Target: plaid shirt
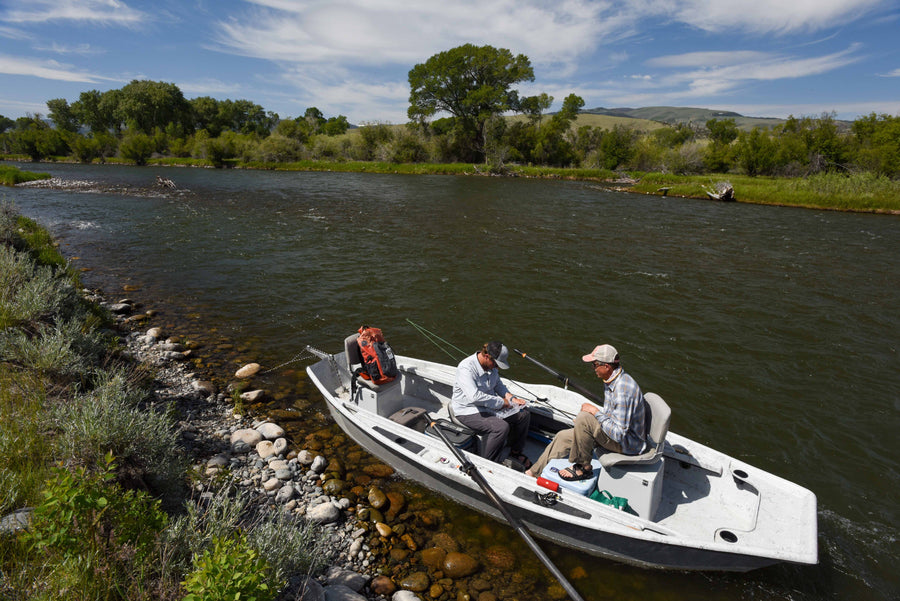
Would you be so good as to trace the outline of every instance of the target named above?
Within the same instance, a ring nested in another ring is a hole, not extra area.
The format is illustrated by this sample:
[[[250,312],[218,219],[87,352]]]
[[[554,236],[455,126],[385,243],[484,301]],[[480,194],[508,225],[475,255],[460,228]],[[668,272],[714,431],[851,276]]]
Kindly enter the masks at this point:
[[[643,400],[643,395],[636,381],[629,375],[619,368],[608,382],[604,382],[604,407],[595,415],[602,429],[611,439],[621,444],[624,453],[632,455],[642,453],[646,437],[645,428],[645,408]]]

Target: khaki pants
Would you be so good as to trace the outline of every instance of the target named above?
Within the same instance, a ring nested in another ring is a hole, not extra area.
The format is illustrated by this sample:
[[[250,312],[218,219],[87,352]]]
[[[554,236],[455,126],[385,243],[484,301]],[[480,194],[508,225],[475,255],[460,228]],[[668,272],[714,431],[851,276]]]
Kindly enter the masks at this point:
[[[602,429],[596,418],[588,412],[581,411],[576,417],[573,428],[559,431],[529,471],[538,477],[551,459],[567,457],[572,464],[577,463],[585,465],[590,464],[594,448],[598,446],[610,451],[621,453],[621,445],[617,442],[612,440]]]

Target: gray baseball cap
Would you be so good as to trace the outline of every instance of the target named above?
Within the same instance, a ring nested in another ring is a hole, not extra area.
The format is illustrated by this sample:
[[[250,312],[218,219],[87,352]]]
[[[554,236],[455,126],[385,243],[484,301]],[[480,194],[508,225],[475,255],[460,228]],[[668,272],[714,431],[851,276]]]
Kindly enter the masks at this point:
[[[493,341],[488,343],[487,348],[487,352],[492,358],[500,369],[509,369],[508,358],[508,348],[499,341]]]

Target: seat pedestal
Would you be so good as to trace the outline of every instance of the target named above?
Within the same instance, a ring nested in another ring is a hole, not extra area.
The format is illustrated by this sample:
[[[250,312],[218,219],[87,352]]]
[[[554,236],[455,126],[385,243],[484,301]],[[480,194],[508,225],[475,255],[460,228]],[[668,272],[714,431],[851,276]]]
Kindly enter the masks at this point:
[[[627,498],[630,507],[642,518],[652,520],[660,503],[665,459],[660,457],[659,461],[649,464],[621,464],[602,469],[597,482],[597,489],[601,491],[607,490],[614,496]]]

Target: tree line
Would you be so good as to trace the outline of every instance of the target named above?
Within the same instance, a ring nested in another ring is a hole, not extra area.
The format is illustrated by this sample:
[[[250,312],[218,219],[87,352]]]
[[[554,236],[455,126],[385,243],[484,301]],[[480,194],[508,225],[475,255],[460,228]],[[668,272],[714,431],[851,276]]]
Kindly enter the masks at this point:
[[[86,163],[116,157],[142,165],[153,156],[197,159],[216,165],[289,163],[304,160],[375,161],[402,163],[485,163],[494,170],[511,164],[690,174],[735,172],[748,174],[798,176],[824,172],[870,172],[893,178],[900,176],[900,117],[873,113],[842,127],[833,114],[789,118],[775,127],[740,130],[733,119],[713,119],[701,124],[679,123],[647,132],[623,125],[604,128],[576,124],[585,101],[573,93],[565,98],[559,111],[547,115],[554,98],[546,94],[521,97],[515,85],[535,78],[529,59],[505,49],[467,44],[437,54],[409,70],[409,122],[402,127],[383,123],[362,124],[353,135],[345,135],[351,126],[343,115],[327,118],[317,107],[308,107],[302,116],[284,119],[249,100],[219,100],[206,96],[187,100],[175,84],[136,80],[117,90],[84,92],[71,105],[64,99],[49,100],[47,120],[35,115],[13,120],[0,116],[0,153],[27,155],[33,160],[66,156]]]

